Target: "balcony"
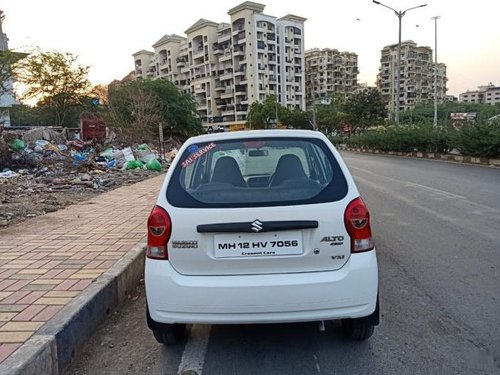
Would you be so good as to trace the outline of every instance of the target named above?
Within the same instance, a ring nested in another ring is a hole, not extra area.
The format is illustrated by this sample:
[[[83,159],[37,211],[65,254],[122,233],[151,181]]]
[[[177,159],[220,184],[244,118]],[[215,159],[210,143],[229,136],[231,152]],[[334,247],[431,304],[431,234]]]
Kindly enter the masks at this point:
[[[194,89],[194,93],[197,94],[205,94],[206,90],[205,86],[201,85],[196,85]]]
[[[219,62],[223,62],[227,61],[232,60],[232,57],[231,53],[224,53],[224,55],[219,58]]]
[[[222,92],[220,96],[221,99],[226,99],[233,98],[234,94],[232,87],[229,88],[231,89],[226,89],[226,91]]]
[[[180,58],[180,57],[176,59],[176,64],[178,67],[182,67],[186,65],[187,59],[185,58]]]
[[[202,100],[198,102],[197,102],[196,106],[197,110],[207,110],[208,106],[207,108],[207,102],[206,100]]]
[[[245,56],[245,51],[243,50],[239,50],[239,49],[235,51],[234,50],[234,54],[235,58],[237,56]]]
[[[219,43],[214,43],[213,46],[213,53],[216,55],[222,54],[224,53],[223,49],[220,45]]]
[[[221,112],[222,116],[230,116],[235,114],[234,109],[228,110],[227,109],[222,111]]]
[[[238,68],[240,69],[235,70],[234,74],[235,78],[237,76],[244,76],[246,71],[246,69],[242,68]]]
[[[219,80],[221,81],[228,80],[233,78],[233,72],[227,72],[219,76]]]
[[[219,43],[223,43],[229,41],[231,37],[231,35],[229,34],[226,34],[218,36],[217,42]]]
[[[240,24],[238,25],[234,25],[233,28],[232,35],[235,36],[239,34],[240,33],[245,31],[244,24]]]

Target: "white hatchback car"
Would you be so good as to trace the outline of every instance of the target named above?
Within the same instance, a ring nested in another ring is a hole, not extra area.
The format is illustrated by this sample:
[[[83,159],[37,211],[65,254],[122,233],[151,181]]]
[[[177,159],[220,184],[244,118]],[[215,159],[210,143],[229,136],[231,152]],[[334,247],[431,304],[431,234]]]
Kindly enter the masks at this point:
[[[190,138],[180,149],[167,174],[155,206],[149,216],[145,276],[148,324],[158,342],[170,345],[184,336],[187,324],[231,324],[296,322],[341,319],[343,328],[352,339],[360,340],[369,339],[379,321],[377,260],[371,232],[369,213],[342,158],[326,137],[320,132],[296,130],[257,130],[205,135]]]

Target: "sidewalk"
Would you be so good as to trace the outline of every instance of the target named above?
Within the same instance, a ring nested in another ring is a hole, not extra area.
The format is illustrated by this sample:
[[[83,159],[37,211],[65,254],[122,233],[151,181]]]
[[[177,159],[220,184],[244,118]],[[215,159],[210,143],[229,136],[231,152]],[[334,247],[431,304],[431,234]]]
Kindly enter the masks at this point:
[[[0,373],[5,370],[7,362],[13,362],[12,357],[17,355],[16,362],[23,361],[22,348],[33,345],[37,335],[45,335],[47,326],[60,316],[67,320],[70,306],[77,312],[80,303],[87,303],[86,298],[78,298],[93,287],[92,295],[97,295],[101,286],[97,286],[99,277],[117,265],[118,261],[133,250],[146,234],[146,221],[165,175],[161,175],[147,180],[102,194],[90,200],[70,206],[62,210],[44,215],[4,229],[0,230]],[[62,358],[55,358],[55,368]],[[135,258],[143,258],[141,247],[140,255]],[[60,357],[60,348],[56,348]],[[91,335],[85,331],[84,336]]]

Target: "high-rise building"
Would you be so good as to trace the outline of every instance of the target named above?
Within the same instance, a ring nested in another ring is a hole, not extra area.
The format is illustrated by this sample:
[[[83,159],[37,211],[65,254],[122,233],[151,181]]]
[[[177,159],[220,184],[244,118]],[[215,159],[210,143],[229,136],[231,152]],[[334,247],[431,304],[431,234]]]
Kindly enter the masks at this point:
[[[358,85],[357,78],[359,72],[358,67],[358,58],[357,54],[349,52],[340,52],[335,49],[315,49],[305,51],[306,77],[306,96],[308,105],[317,104],[328,104],[334,95],[342,95],[344,98],[356,91]]]
[[[273,95],[277,98],[278,103],[289,108],[305,109],[304,34],[304,18],[292,15],[279,18],[263,14],[265,5],[247,1],[229,10],[230,23],[216,23],[202,18],[185,31],[186,36],[166,35],[153,45],[154,53],[143,50],[133,54],[136,68],[136,79],[161,78],[171,81],[181,90],[192,95],[204,125],[214,124],[227,126],[245,124],[249,108],[254,101],[263,102],[268,96]]]
[[[13,104],[17,104],[15,98],[13,94],[13,85],[10,79],[5,82],[0,83],[2,86],[0,90],[0,126],[11,127],[9,109]],[[8,40],[7,36],[3,31],[3,27],[4,13],[0,9],[0,51],[4,51],[8,50]]]
[[[437,70],[437,102],[442,104],[445,99],[447,88],[446,65],[442,63],[435,64],[432,59],[433,53],[431,47],[419,46],[413,41],[403,41],[401,45],[400,88],[399,106],[401,110],[410,109],[414,108],[416,104],[426,103],[430,104],[434,102],[434,74],[436,68]],[[397,59],[398,43],[384,47],[381,53],[381,64],[377,78],[377,86],[386,102],[388,103],[387,108],[389,112],[394,113],[397,100]]]

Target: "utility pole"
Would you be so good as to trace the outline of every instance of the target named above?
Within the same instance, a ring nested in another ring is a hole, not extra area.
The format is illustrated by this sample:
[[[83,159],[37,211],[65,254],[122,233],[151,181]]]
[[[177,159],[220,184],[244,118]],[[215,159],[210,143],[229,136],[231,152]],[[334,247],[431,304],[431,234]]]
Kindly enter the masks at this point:
[[[440,16],[435,16],[430,19],[434,20],[435,26],[435,45],[434,54],[435,58],[434,67],[434,127],[437,127],[437,72],[438,68],[437,61],[437,20],[440,19]]]
[[[399,33],[397,55],[397,64],[396,81],[397,79],[396,89],[397,91],[395,103],[395,121],[396,125],[399,125],[400,97],[400,79],[401,57],[401,38],[402,18],[406,13],[407,11],[418,8],[424,7],[428,4],[424,4],[417,6],[409,8],[403,11],[398,11],[376,0],[372,0],[374,4],[380,5],[394,11],[399,20]]]

